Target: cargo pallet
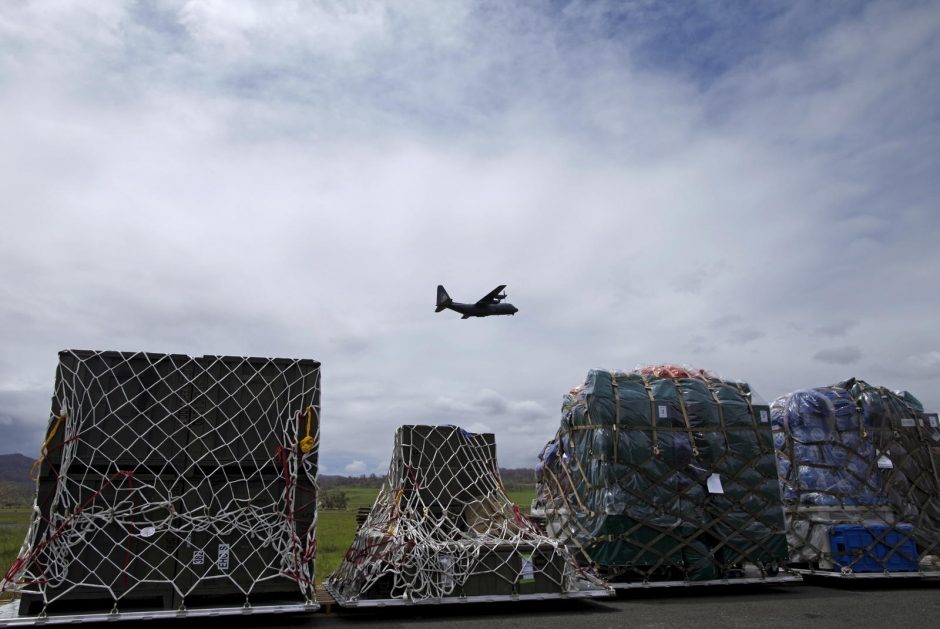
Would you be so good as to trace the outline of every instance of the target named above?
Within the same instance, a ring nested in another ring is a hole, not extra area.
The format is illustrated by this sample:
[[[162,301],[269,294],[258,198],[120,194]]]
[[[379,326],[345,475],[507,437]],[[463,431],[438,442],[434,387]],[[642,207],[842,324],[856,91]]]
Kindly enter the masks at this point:
[[[837,580],[878,580],[901,579],[916,579],[940,582],[940,572],[930,571],[879,572],[855,572],[850,569],[834,570],[827,570],[811,568],[794,568],[792,570],[803,577],[832,579]]]
[[[776,585],[786,583],[802,582],[802,576],[798,574],[779,574],[775,576],[757,577],[735,577],[698,581],[685,580],[663,581],[648,581],[614,582],[608,584],[616,590],[688,587],[695,587],[749,585]]]
[[[318,602],[249,605],[226,607],[203,607],[178,610],[145,610],[122,612],[115,609],[110,612],[55,614],[51,615],[23,616],[18,615],[19,600],[0,605],[0,628],[9,627],[43,626],[57,624],[78,624],[121,621],[197,618],[213,618],[217,617],[271,615],[310,613],[318,611],[320,607]]]
[[[564,600],[595,598],[604,598],[616,595],[611,590],[585,590],[573,592],[549,592],[525,594],[501,594],[462,596],[454,596],[413,600],[399,599],[367,599],[351,600],[337,593],[330,585],[326,584],[327,591],[331,594],[339,605],[346,608],[373,608],[460,604],[471,604],[505,602]]]
[[[0,627],[92,623],[106,621],[309,613],[320,609],[310,583],[314,574],[313,549],[303,545],[315,536],[319,421],[319,362],[303,359],[265,358],[69,350],[60,352],[49,424],[40,460],[33,520],[17,561],[3,579],[3,591],[17,595],[0,603]],[[59,543],[71,529],[78,531],[74,540]],[[47,565],[59,571],[50,578]]]

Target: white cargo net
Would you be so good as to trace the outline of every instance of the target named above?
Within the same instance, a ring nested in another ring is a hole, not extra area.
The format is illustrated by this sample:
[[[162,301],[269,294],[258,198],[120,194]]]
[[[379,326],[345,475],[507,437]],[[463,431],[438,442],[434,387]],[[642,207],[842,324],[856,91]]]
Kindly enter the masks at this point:
[[[147,607],[178,609],[205,601],[231,600],[241,606],[285,593],[302,602],[313,598],[319,429],[319,363],[301,360],[80,351],[60,352],[52,414],[41,458],[37,463],[38,490],[29,531],[17,559],[5,575],[1,589],[22,592],[21,613],[52,613],[80,603],[87,609],[120,610]]]
[[[507,496],[498,473],[493,434],[473,434],[456,427],[404,426],[398,430],[390,470],[372,508],[339,568],[330,576],[327,586],[341,604],[367,604],[373,600],[416,602],[480,597],[537,595],[541,598],[588,590],[605,591],[597,580],[588,577],[581,571],[562,544],[543,535]]]

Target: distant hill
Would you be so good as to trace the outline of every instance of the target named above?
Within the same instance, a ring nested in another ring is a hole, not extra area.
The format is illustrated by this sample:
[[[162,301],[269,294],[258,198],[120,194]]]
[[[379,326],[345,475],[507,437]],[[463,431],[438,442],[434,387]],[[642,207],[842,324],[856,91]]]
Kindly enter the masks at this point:
[[[0,481],[31,482],[29,474],[34,461],[34,459],[17,453],[18,454],[6,454],[0,455]]]
[[[385,475],[370,474],[357,476],[325,475],[318,475],[318,485],[323,491],[337,487],[356,487],[379,488],[385,479]],[[535,484],[535,471],[530,468],[518,468],[514,469],[500,468],[500,475],[504,485],[508,489],[513,489],[522,486],[527,487]]]
[[[0,507],[21,507],[29,505],[32,501],[36,491],[35,484],[30,478],[30,471],[34,460],[21,454],[6,454],[0,456]]]

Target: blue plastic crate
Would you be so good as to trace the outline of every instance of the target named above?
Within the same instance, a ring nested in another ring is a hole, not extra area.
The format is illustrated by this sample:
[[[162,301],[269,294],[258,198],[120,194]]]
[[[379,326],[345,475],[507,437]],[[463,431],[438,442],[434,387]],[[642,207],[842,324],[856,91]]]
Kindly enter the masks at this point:
[[[832,561],[837,565],[834,569],[839,570],[843,567],[849,567],[854,572],[864,573],[879,572],[909,572],[918,570],[918,554],[912,536],[913,527],[909,524],[896,524],[894,525],[833,525],[829,531]]]

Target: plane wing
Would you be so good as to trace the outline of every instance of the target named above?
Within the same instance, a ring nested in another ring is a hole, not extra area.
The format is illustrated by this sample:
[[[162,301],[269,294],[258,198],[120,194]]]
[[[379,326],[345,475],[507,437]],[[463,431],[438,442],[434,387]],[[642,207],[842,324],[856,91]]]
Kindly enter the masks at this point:
[[[497,297],[502,290],[507,286],[505,285],[499,285],[485,296],[475,303],[475,306],[484,306],[499,303],[500,299],[497,299]]]

